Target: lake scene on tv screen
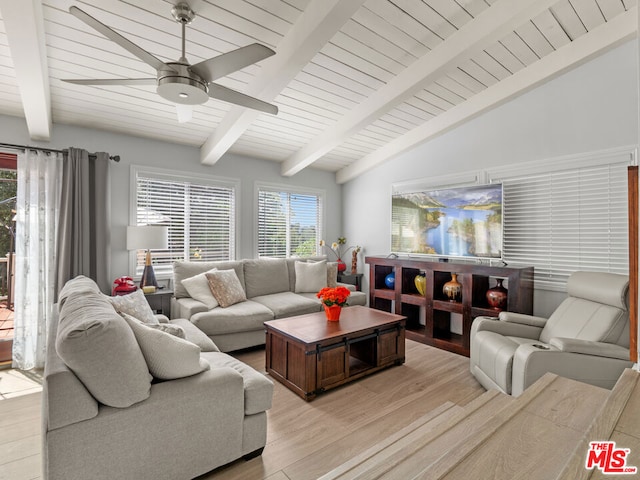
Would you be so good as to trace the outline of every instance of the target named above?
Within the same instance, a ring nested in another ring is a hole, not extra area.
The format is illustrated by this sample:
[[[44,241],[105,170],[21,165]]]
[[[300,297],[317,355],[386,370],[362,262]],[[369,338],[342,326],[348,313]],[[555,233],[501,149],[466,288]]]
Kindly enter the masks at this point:
[[[392,248],[393,252],[458,257],[501,258],[502,245],[502,186],[496,184],[397,194],[392,196]]]

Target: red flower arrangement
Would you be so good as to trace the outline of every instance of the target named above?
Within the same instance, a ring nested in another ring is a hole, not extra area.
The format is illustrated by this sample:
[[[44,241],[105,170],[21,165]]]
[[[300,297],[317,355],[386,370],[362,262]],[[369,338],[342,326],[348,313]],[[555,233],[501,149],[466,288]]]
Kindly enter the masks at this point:
[[[326,287],[320,290],[316,295],[317,297],[321,299],[322,303],[329,306],[337,305],[341,307],[347,305],[347,300],[350,294],[350,290],[345,287],[340,286],[335,288]]]

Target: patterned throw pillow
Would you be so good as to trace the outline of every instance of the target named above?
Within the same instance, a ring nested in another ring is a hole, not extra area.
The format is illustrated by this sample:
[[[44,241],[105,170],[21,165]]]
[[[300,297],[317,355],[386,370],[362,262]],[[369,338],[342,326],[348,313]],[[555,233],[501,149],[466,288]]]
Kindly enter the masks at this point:
[[[218,271],[206,274],[210,289],[218,302],[220,306],[224,308],[240,302],[246,301],[246,294],[236,274],[235,270],[218,270]]]
[[[133,292],[126,295],[118,296],[108,297],[115,310],[120,314],[125,313],[138,319],[144,323],[155,324],[159,323],[158,319],[156,318],[147,301],[142,290],[138,289]]]
[[[146,325],[151,328],[153,328],[170,334],[179,338],[186,339],[185,330],[181,326],[173,324],[168,323],[164,323],[152,324],[147,323]]]

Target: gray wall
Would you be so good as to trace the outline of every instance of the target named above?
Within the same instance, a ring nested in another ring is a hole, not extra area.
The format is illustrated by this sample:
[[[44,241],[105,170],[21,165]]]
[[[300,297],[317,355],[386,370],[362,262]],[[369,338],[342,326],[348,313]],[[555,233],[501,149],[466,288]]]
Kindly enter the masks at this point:
[[[475,171],[482,169],[630,145],[638,145],[638,115],[637,44],[635,39],[521,96],[358,177],[343,186],[345,235],[357,243],[364,244],[367,255],[387,255],[390,251],[391,183]],[[565,296],[562,292],[535,291],[534,314],[543,315],[550,313]]]
[[[54,124],[51,142],[34,142],[30,140],[24,119],[0,115],[0,143],[23,144],[55,149],[74,147],[83,148],[91,152],[105,151],[113,155],[120,155],[122,161],[112,164],[111,172],[112,238],[112,260],[111,277],[117,277],[129,273],[128,253],[125,249],[125,231],[129,221],[130,201],[130,164],[141,165],[177,170],[189,174],[199,174],[240,179],[239,218],[239,245],[238,258],[252,258],[256,256],[254,242],[254,190],[256,181],[315,188],[326,191],[326,221],[324,237],[331,240],[342,234],[340,227],[342,223],[342,203],[341,188],[335,183],[335,174],[310,168],[291,178],[281,177],[278,163],[229,154],[224,156],[214,167],[200,165],[198,148],[90,129]]]

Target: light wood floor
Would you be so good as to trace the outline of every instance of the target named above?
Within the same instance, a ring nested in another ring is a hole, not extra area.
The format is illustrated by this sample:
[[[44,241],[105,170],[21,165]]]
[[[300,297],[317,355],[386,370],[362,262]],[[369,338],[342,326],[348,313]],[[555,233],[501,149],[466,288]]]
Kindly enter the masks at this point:
[[[463,407],[485,391],[470,374],[468,358],[413,342],[406,341],[406,364],[393,367],[321,395],[311,402],[305,402],[276,381],[272,408],[268,413],[267,445],[262,456],[247,462],[241,460],[201,477],[208,480],[250,480],[257,479],[282,480],[315,479],[341,464],[448,401]],[[40,432],[40,393],[0,401],[0,480],[41,479]],[[264,349],[236,354],[239,359],[260,371],[264,371]]]

